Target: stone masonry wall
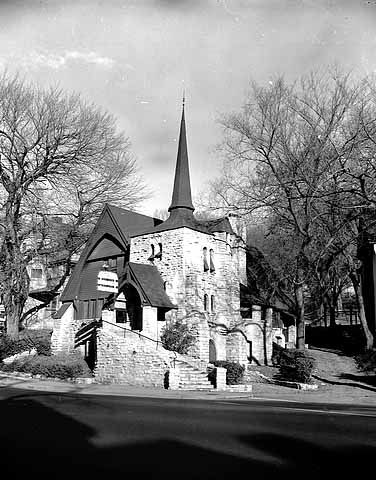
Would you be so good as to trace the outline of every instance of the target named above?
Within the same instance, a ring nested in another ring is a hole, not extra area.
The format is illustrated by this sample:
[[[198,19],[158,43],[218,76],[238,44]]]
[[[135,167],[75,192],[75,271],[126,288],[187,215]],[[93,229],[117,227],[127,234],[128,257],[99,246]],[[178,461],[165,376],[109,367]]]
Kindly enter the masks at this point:
[[[227,354],[227,360],[239,363],[245,366],[248,362],[248,343],[244,335],[240,332],[233,332],[227,336],[226,346]]]
[[[204,312],[204,296],[207,295],[207,313],[210,321],[227,325],[239,318],[240,299],[239,282],[239,259],[232,246],[235,236],[224,233],[218,233],[211,235],[185,228],[175,230],[146,235],[132,238],[130,259],[132,262],[147,263],[155,265],[166,283],[166,291],[172,301],[178,305],[178,312],[171,312],[170,317],[182,319],[196,312]],[[204,271],[203,264],[203,247],[207,248],[209,262],[209,252],[213,249],[215,272]],[[162,246],[162,259],[148,260],[151,254],[151,245],[154,245],[155,254],[159,251],[160,242]],[[212,295],[214,299],[214,304],[212,309],[211,300]]]
[[[244,242],[238,236],[219,231],[213,235],[207,234],[186,228],[179,229],[140,236],[132,238],[131,245],[130,261],[135,262],[155,265],[166,283],[166,292],[174,303],[178,306],[178,310],[169,312],[166,316],[167,321],[175,318],[194,326],[198,339],[197,344],[190,353],[208,361],[209,330],[198,322],[198,318],[206,318],[206,325],[210,324],[211,337],[215,344],[218,358],[224,359],[232,347],[226,350],[226,339],[217,331],[228,329],[241,322],[240,309],[240,281],[245,282],[246,271]],[[214,251],[214,271],[204,271],[204,261],[203,252],[204,246],[207,250],[207,259],[210,266],[210,250]],[[154,245],[154,254],[159,253],[159,244],[162,244],[162,257],[149,260]],[[239,341],[239,347],[243,350],[237,354],[238,358],[246,359],[246,347]],[[206,312],[204,306],[204,299],[206,295]]]
[[[97,331],[97,361],[94,373],[96,379],[100,382],[118,383],[143,386],[156,386],[163,387],[166,373],[170,368],[173,362],[174,354],[164,349],[161,345],[141,337],[130,331],[124,331],[112,325],[104,323],[102,328]]]

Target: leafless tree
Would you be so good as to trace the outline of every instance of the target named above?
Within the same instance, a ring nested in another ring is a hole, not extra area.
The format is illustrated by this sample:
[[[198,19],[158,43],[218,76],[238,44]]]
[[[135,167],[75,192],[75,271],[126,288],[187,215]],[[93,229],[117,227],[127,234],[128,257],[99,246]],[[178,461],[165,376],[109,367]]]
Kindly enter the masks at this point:
[[[245,215],[257,215],[268,220],[269,233],[286,239],[290,248],[288,268],[292,278],[297,324],[297,348],[304,348],[305,340],[304,336],[305,288],[319,263],[329,266],[339,254],[343,254],[350,243],[356,241],[357,234],[347,243],[343,239],[344,232],[349,233],[349,225],[355,223],[359,213],[359,201],[362,206],[375,199],[376,179],[373,165],[374,151],[372,144],[375,134],[375,110],[370,102],[370,89],[365,82],[354,82],[350,75],[334,70],[328,73],[313,73],[292,84],[285,82],[283,78],[277,78],[266,87],[254,84],[241,112],[224,117],[225,139],[223,146],[225,162],[222,176],[213,184],[215,204],[232,210],[237,209]],[[369,160],[367,189],[361,162],[360,153]]]
[[[63,255],[65,268],[60,286],[70,271],[72,255],[78,251],[84,242],[105,201],[132,208],[143,198],[145,191],[137,172],[128,139],[116,129],[115,118],[94,105],[86,103],[78,94],[68,95],[56,87],[44,90],[26,82],[18,77],[5,74],[0,78],[0,187],[1,209],[0,256],[0,292],[6,315],[8,336],[17,337],[26,299],[29,292],[28,264],[39,255]],[[54,231],[51,216],[64,218],[64,227]]]

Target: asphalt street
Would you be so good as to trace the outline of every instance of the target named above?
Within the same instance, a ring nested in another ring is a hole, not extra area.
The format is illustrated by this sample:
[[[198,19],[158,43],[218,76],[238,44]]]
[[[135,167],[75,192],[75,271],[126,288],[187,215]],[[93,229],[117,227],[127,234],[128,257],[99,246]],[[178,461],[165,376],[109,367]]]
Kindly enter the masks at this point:
[[[376,407],[365,406],[250,400],[204,400],[84,395],[72,393],[40,392],[2,387],[0,391],[0,444],[1,472],[9,478],[24,478],[36,475],[40,478],[107,478],[129,474],[137,478],[191,479],[198,478],[270,478],[275,475],[298,475],[304,478],[348,478],[374,468],[376,456]]]

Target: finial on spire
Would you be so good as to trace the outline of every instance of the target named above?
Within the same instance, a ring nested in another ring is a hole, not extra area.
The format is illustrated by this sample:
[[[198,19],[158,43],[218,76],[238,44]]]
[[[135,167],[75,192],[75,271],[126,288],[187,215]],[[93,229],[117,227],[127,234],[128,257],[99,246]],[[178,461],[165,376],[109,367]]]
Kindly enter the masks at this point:
[[[182,105],[184,109],[185,106],[185,89],[183,89],[183,98]]]

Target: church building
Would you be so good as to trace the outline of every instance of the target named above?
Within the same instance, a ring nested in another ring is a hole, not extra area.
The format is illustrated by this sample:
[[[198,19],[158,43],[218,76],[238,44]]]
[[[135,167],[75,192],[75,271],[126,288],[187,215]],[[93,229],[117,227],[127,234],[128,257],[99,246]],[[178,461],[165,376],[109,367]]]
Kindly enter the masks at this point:
[[[240,219],[235,215],[208,221],[196,220],[192,203],[184,108],[183,104],[174,182],[168,218],[164,221],[106,204],[61,297],[62,306],[55,316],[52,343],[54,352],[71,352],[77,349],[84,355],[99,381],[120,382],[147,385],[162,385],[171,366],[180,361],[197,369],[205,369],[208,363],[217,360],[235,361],[245,365],[253,362],[263,364],[270,359],[272,351],[272,308],[261,313],[261,307],[241,308],[241,293],[247,286],[245,229]],[[184,356],[166,350],[161,346],[160,337],[166,324],[172,321],[183,322],[190,326],[196,339],[188,355]]]

